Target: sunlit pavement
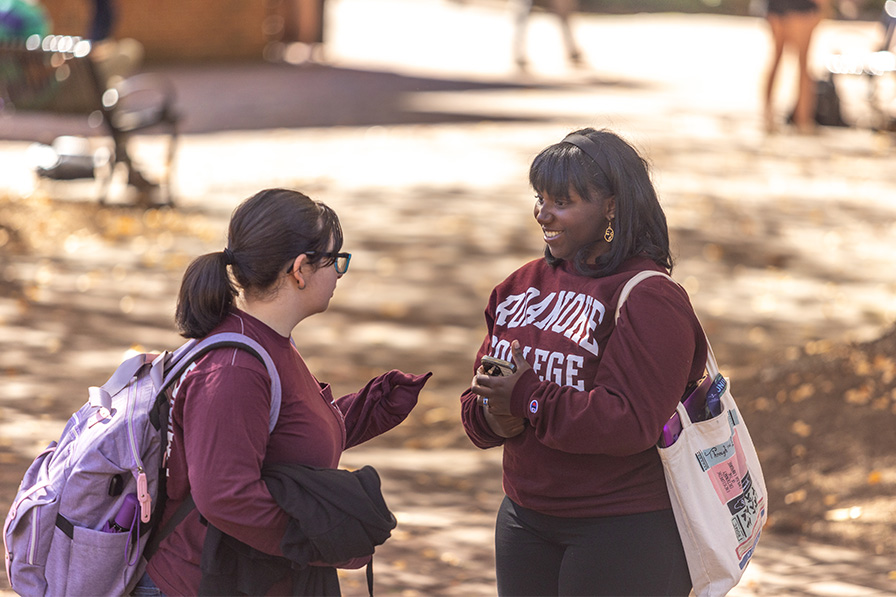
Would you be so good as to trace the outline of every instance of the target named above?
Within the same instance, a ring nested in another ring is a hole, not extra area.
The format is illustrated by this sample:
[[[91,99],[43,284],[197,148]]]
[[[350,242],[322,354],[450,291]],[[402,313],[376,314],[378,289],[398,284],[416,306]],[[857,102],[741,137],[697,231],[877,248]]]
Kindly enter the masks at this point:
[[[194,85],[183,96],[187,130],[180,144],[175,179],[180,205],[226,215],[235,204],[260,188],[280,185],[301,188],[335,206],[351,239],[406,235],[407,242],[435,236],[447,243],[472,239],[496,252],[529,230],[515,216],[529,209],[531,197],[524,178],[532,155],[573,128],[587,125],[611,127],[635,142],[649,155],[670,224],[684,243],[710,225],[748,243],[776,246],[795,266],[782,271],[728,270],[707,246],[702,259],[681,260],[675,275],[688,286],[698,311],[713,319],[745,323],[731,339],[718,329],[719,344],[738,341],[763,345],[765,331],[752,320],[781,328],[795,345],[812,338],[861,339],[873,337],[896,319],[896,270],[893,261],[896,174],[890,140],[860,128],[823,130],[817,137],[764,136],[759,123],[759,86],[768,50],[765,29],[759,19],[677,15],[579,16],[574,24],[590,69],[573,69],[564,64],[557,26],[543,14],[533,18],[530,29],[530,72],[517,73],[511,55],[511,21],[504,2],[429,0],[330,0],[328,63],[331,67],[471,83],[458,89],[406,91],[391,105],[411,122],[359,119],[301,128],[284,126],[224,132],[189,132],[261,106],[273,113],[291,97],[282,90],[309,80],[325,66],[282,67],[296,79],[273,86],[258,85],[246,71],[220,71],[243,78],[200,77],[215,69],[172,69],[172,75]],[[415,580],[397,540],[387,544],[378,557],[377,578],[401,577],[404,595],[483,595],[494,594],[491,547],[492,508],[500,500],[495,453],[461,452],[445,457],[419,453],[374,453],[349,451],[344,462],[376,461],[385,479],[425,472],[448,486],[479,470],[490,478],[492,490],[469,494],[482,502],[476,511],[458,512],[458,504],[416,504],[410,495],[392,498],[403,530],[431,546],[422,556],[434,562],[435,572]],[[763,539],[743,582],[731,595],[880,595],[896,593],[893,560],[769,535]],[[871,47],[874,24],[824,23],[815,48],[816,64],[830,51]],[[0,143],[0,189],[27,195],[34,188],[22,141]],[[137,153],[148,166],[159,162],[160,140],[149,137],[138,141]],[[847,113],[863,118],[858,83],[850,83]],[[434,585],[440,566],[467,582]],[[363,594],[363,579],[347,575],[345,594]],[[453,573],[470,560],[481,565],[467,577]],[[782,111],[791,101],[786,84],[780,85]],[[439,213],[420,229],[421,211]],[[496,279],[482,279],[476,289],[485,292]],[[476,344],[464,335],[452,350]],[[353,89],[363,101],[366,89]]]

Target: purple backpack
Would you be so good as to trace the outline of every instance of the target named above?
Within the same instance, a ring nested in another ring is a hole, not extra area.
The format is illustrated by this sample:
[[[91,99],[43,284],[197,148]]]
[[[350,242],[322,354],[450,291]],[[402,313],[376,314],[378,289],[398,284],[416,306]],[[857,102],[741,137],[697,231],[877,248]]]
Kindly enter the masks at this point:
[[[104,386],[89,388],[89,401],[70,417],[58,442],[52,442],[28,467],[4,524],[3,533],[7,573],[11,587],[20,595],[128,595],[143,573],[146,562],[143,553],[164,507],[165,466],[163,459],[168,443],[168,389],[190,370],[190,366],[212,349],[231,347],[248,351],[265,364],[271,381],[271,409],[269,431],[273,430],[279,414],[281,394],[278,372],[266,350],[254,340],[238,333],[224,333],[185,343],[173,353],[141,354],[123,362]]]

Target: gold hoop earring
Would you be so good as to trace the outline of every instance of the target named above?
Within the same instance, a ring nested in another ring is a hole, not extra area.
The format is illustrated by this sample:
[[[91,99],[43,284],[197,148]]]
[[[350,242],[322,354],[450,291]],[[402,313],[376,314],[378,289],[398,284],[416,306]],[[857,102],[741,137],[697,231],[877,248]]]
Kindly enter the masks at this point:
[[[612,227],[612,221],[609,221],[607,227],[605,231],[604,236],[605,241],[609,243],[612,242],[615,236],[615,232]]]

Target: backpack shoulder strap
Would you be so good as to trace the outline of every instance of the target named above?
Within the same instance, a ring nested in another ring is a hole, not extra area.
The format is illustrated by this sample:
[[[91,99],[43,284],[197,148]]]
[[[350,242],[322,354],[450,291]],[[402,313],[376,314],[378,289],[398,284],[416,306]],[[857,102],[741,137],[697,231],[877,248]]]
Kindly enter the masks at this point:
[[[280,379],[275,364],[267,351],[255,340],[242,334],[234,332],[224,332],[207,337],[200,341],[192,341],[187,343],[175,352],[172,357],[174,365],[164,377],[161,387],[163,390],[180,377],[191,364],[214,349],[231,347],[246,351],[261,361],[265,366],[271,381],[271,410],[269,418],[269,432],[273,431],[279,416],[282,395]]]
[[[200,341],[194,340],[186,343],[174,352],[171,359],[175,364],[165,376],[160,389],[164,390],[180,377],[189,366],[210,351],[220,348],[234,347],[248,352],[260,360],[265,366],[271,380],[271,409],[269,421],[269,433],[273,431],[279,416],[282,394],[278,371],[270,355],[257,341],[242,334],[229,332],[212,335]],[[146,560],[149,560],[156,551],[161,543],[187,516],[196,507],[191,493],[187,496],[164,526],[154,532],[144,551]]]
[[[170,519],[162,527],[155,530],[148,541],[144,550],[144,558],[148,561],[156,552],[162,541],[173,532],[176,527],[184,520],[195,507],[195,503],[191,493],[188,493],[185,499],[179,506]]]

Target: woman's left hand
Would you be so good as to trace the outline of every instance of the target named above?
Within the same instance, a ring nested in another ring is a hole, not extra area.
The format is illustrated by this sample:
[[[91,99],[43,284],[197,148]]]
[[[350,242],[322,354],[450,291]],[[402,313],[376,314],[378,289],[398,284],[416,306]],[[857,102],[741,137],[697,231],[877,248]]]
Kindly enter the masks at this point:
[[[490,413],[497,416],[510,416],[510,401],[513,389],[521,376],[531,367],[523,356],[518,340],[514,340],[511,344],[513,362],[517,370],[510,376],[490,376],[486,374],[481,365],[472,381],[471,390],[480,396],[480,402],[486,405]]]

